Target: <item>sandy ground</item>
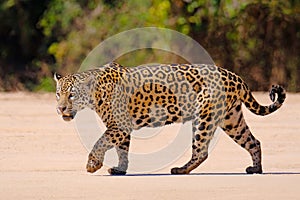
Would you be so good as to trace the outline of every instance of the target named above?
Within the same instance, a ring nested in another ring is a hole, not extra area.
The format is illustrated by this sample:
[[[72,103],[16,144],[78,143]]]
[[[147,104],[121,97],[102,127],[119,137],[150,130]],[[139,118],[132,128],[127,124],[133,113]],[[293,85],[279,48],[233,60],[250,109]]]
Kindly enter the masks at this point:
[[[226,134],[221,134],[219,141],[207,160],[190,175],[183,175],[179,176],[169,175],[170,168],[174,166],[180,166],[190,159],[188,152],[175,163],[158,171],[145,174],[130,174],[126,176],[108,176],[107,167],[105,167],[94,174],[89,174],[84,171],[88,153],[81,143],[73,123],[67,123],[57,116],[55,109],[55,94],[2,93],[0,93],[0,199],[132,199],[267,199],[300,199],[300,143],[299,124],[300,95],[289,94],[283,107],[274,114],[264,117],[255,116],[249,112],[244,112],[254,135],[262,142],[264,175],[246,175],[243,170],[252,163],[247,152],[234,143]],[[263,103],[269,103],[267,93],[254,93],[258,100]]]

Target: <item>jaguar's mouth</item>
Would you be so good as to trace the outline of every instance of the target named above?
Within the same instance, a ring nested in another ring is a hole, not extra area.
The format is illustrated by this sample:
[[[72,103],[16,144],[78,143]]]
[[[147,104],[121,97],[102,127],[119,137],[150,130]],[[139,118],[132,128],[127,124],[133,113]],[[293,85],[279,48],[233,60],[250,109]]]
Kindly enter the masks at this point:
[[[64,121],[71,121],[73,118],[74,120],[75,114],[63,114],[62,117]]]

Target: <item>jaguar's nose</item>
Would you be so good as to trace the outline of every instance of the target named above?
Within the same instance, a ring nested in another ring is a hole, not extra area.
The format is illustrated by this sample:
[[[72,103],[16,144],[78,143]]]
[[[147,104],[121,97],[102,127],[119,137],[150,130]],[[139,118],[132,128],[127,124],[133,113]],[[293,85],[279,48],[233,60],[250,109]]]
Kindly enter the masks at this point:
[[[66,110],[66,106],[59,106],[57,109],[58,113],[61,114]]]

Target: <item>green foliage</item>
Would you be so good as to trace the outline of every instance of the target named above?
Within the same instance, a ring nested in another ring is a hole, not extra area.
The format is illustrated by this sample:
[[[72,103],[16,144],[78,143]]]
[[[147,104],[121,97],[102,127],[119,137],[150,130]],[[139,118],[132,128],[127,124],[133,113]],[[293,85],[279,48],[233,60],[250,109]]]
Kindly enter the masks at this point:
[[[68,33],[72,24],[74,18],[79,17],[80,17],[82,11],[80,5],[74,0],[53,0],[48,4],[48,8],[44,13],[42,18],[39,22],[40,27],[43,29],[43,32],[46,37],[59,37],[63,36]]]
[[[245,1],[235,1],[231,0],[217,1],[192,0],[187,3],[182,5],[180,9],[182,15],[177,19],[178,29],[185,34],[189,29],[189,34],[203,45],[213,58],[217,64],[224,66],[242,75],[246,81],[253,88],[257,90],[267,90],[271,84],[277,83],[282,84],[288,87],[290,91],[300,91],[300,77],[299,60],[297,59],[300,49],[299,43],[300,25],[300,18],[299,13],[300,5],[300,1],[263,1],[259,0]]]
[[[170,13],[171,6],[171,2],[168,0],[154,0],[152,1],[152,5],[153,6],[149,7],[149,14],[147,20],[147,24],[149,24],[151,26],[162,27],[166,27],[168,24],[168,17]]]
[[[2,0],[0,4],[0,29],[0,84],[1,90],[24,89],[53,91],[52,72],[57,70],[64,74],[77,71],[81,63],[90,51],[107,38],[121,32],[135,28],[149,26],[169,28],[191,36],[203,46],[210,54],[216,63],[241,74],[253,90],[267,90],[272,83],[279,83],[285,85],[289,91],[300,91],[300,60],[298,55],[300,51],[300,2],[295,0],[193,0],[87,0],[48,0],[44,1],[36,0],[15,1],[11,0]],[[180,57],[164,52],[147,49],[124,55],[116,60],[124,64],[132,65],[136,63],[155,62],[185,62]],[[113,47],[109,50],[113,52]]]
[[[55,85],[53,80],[52,77],[45,77],[41,79],[39,84],[33,87],[33,91],[34,91],[41,92],[39,91],[48,92],[54,92],[55,90]]]

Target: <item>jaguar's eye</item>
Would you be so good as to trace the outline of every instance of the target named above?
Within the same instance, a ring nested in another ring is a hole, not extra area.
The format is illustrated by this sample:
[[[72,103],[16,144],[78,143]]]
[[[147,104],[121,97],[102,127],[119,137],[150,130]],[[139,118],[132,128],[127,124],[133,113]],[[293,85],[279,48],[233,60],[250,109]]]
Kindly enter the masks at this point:
[[[68,97],[68,99],[73,100],[75,96],[75,94],[71,93],[70,93]]]
[[[60,97],[60,95],[57,91],[56,96],[56,98],[59,99]]]

